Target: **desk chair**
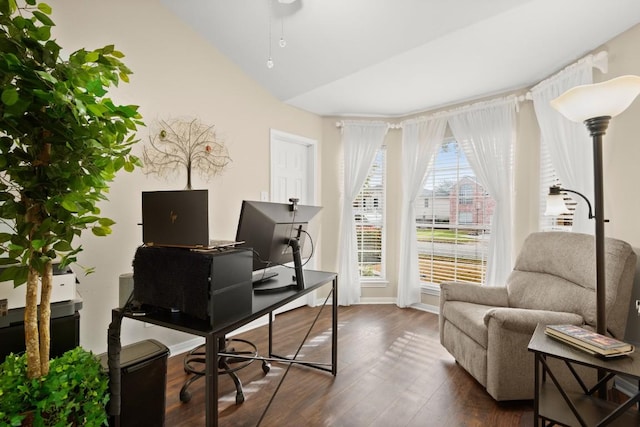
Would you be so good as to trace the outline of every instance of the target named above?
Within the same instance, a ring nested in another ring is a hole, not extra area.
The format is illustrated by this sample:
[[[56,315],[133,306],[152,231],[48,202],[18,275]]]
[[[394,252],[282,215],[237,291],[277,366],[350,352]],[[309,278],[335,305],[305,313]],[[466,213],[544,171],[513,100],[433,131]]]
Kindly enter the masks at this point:
[[[234,383],[236,388],[236,404],[240,404],[244,402],[244,396],[242,388],[242,384],[236,373],[238,371],[248,366],[258,358],[258,354],[257,347],[249,341],[242,339],[235,338],[227,339],[223,337],[219,339],[219,352],[221,353],[237,355],[238,357],[226,356],[218,356],[218,375],[222,374],[226,374],[230,376]],[[187,388],[195,381],[205,376],[206,372],[206,360],[205,343],[188,352],[183,361],[184,370],[187,374],[191,374],[191,378],[187,379],[181,389],[179,397],[181,402],[186,403],[191,399],[191,394]],[[265,375],[270,371],[270,365],[266,360],[262,360],[262,369]]]

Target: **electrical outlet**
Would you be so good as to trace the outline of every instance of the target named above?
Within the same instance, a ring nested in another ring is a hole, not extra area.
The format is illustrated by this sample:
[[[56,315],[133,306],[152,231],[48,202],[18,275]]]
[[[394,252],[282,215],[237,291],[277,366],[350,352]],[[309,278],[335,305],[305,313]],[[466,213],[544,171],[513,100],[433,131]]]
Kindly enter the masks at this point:
[[[0,317],[3,317],[8,315],[8,299],[5,298],[0,300]]]
[[[638,316],[640,316],[640,300],[636,300],[635,302],[637,313],[638,311]]]

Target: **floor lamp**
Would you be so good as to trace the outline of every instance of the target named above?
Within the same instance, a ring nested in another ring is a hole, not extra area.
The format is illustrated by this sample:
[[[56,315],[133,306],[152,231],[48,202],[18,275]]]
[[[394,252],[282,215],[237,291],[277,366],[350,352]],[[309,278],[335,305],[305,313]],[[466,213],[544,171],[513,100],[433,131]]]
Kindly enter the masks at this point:
[[[601,83],[579,86],[572,88],[550,102],[551,106],[567,118],[575,122],[581,122],[585,124],[593,141],[594,197],[594,213],[592,214],[589,202],[590,218],[595,218],[596,276],[596,308],[597,312],[596,331],[605,336],[607,331],[605,306],[606,302],[605,274],[604,225],[602,149],[602,139],[607,129],[610,119],[626,110],[640,93],[640,76],[622,76]],[[582,194],[570,190],[566,190],[577,194],[586,199]]]

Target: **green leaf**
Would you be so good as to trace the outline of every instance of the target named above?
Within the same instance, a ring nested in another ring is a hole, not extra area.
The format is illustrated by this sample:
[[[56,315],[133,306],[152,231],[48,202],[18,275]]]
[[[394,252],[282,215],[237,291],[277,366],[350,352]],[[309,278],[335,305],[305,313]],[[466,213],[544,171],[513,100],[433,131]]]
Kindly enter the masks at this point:
[[[8,106],[14,105],[18,100],[19,99],[19,95],[17,90],[13,87],[9,87],[2,92],[1,99],[4,104]]]
[[[44,27],[39,27],[36,31],[36,38],[41,41],[45,41],[50,39],[51,35],[51,27],[49,26],[42,26]]]
[[[104,88],[100,80],[96,80],[92,81],[87,84],[87,89],[93,94],[100,97],[104,96],[107,92]]]
[[[117,224],[112,219],[108,218],[100,218],[98,222],[101,226],[108,227],[113,226],[111,225]]]
[[[111,234],[111,229],[107,227],[98,227],[96,226],[91,229],[94,235],[102,237]]]
[[[88,110],[96,116],[99,117],[103,117],[103,113],[104,113],[106,109],[101,105],[99,104],[89,104],[86,106]]]
[[[58,81],[51,73],[39,70],[35,72],[44,80],[54,84],[58,83]]]
[[[0,274],[0,281],[14,281],[14,288],[26,282],[28,274],[28,266],[24,265],[13,265],[5,268]]]
[[[73,248],[68,241],[59,241],[53,246],[56,251],[64,252],[68,252],[73,250]]]
[[[99,52],[93,51],[92,52],[88,52],[85,56],[85,62],[95,62],[99,59],[100,55]]]
[[[78,212],[78,208],[77,204],[73,201],[68,199],[64,199],[61,204],[64,209],[70,212]]]
[[[44,3],[39,3],[37,6],[38,9],[42,12],[48,15],[49,15],[52,13],[52,9],[48,4]]]
[[[46,246],[46,241],[44,240],[37,239],[31,241],[31,244],[34,249],[39,250]]]
[[[35,10],[32,12],[38,21],[47,26],[54,26],[55,24],[46,14],[38,10]]]

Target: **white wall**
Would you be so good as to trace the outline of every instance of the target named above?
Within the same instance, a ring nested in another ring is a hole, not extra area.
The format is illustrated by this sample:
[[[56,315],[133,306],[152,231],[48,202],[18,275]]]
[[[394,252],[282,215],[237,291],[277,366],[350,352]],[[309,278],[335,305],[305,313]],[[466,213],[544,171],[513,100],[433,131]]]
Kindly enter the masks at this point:
[[[232,161],[225,173],[208,184],[194,176],[194,188],[209,188],[211,236],[217,238],[234,238],[241,201],[245,199],[259,199],[261,191],[269,191],[269,129],[273,128],[321,141],[321,122],[320,117],[285,105],[273,97],[165,9],[158,0],[50,0],[55,26],[53,34],[66,53],[81,48],[92,49],[112,43],[126,55],[123,62],[134,72],[130,82],[109,93],[116,102],[138,105],[148,127],[158,118],[179,117],[199,117],[204,123],[215,124],[219,133],[226,139]],[[187,183],[185,173],[173,182],[165,182],[136,171],[132,175],[122,171],[111,187],[109,201],[101,205],[102,213],[116,221],[112,235],[105,238],[96,238],[89,231],[81,239],[84,249],[79,258],[79,264],[96,267],[96,273],[85,277],[76,267],[80,282],[79,288],[84,302],[81,312],[81,345],[96,352],[106,351],[106,333],[112,310],[118,303],[118,275],[131,271],[131,263],[137,246],[141,243],[140,191],[166,189],[183,189]],[[154,337],[169,346],[193,337],[156,327],[144,328],[142,322],[124,320],[122,335],[123,344]],[[149,130],[142,127],[138,133],[143,142],[147,140]]]

